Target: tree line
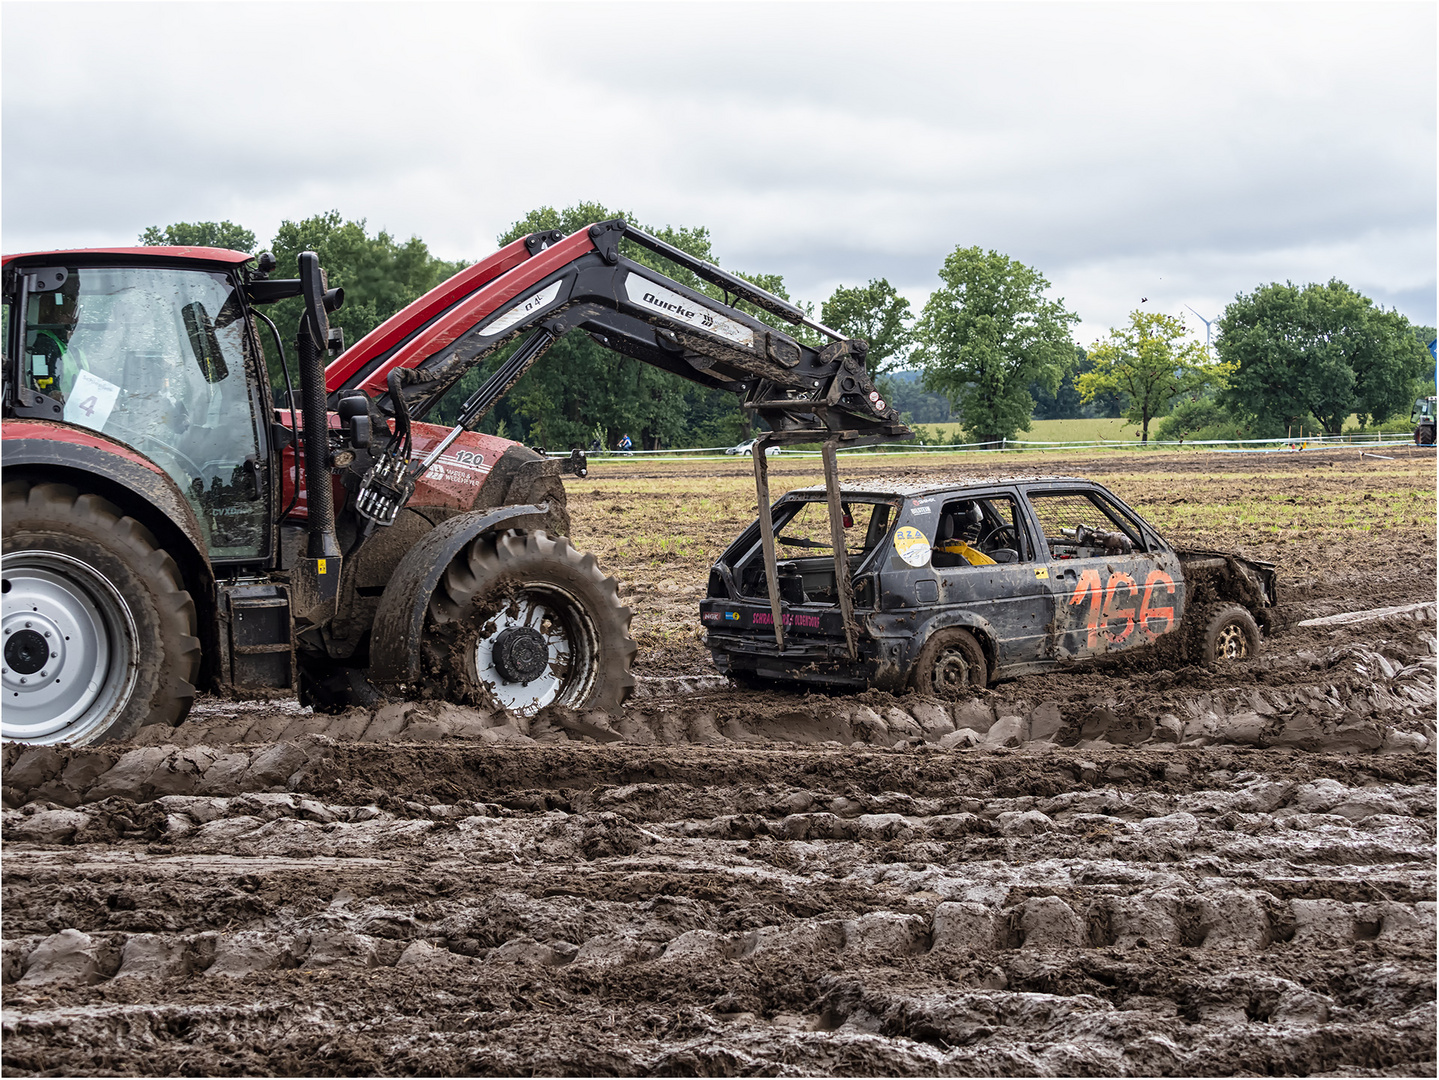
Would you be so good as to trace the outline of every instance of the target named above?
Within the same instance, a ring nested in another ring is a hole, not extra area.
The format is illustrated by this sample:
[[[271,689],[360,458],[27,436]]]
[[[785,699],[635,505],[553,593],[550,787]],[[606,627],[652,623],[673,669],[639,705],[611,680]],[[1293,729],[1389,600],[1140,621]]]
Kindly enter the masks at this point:
[[[888,400],[912,423],[958,422],[962,433],[952,441],[998,443],[1031,429],[1032,420],[1095,415],[1124,416],[1142,437],[1176,438],[1275,437],[1302,430],[1340,434],[1351,415],[1362,427],[1406,415],[1416,395],[1433,392],[1430,327],[1416,326],[1335,279],[1323,284],[1270,283],[1237,295],[1218,320],[1214,348],[1191,339],[1181,317],[1141,308],[1086,349],[1073,342],[1071,328],[1079,319],[1039,271],[996,251],[960,246],[938,268],[939,284],[918,312],[885,278],[838,288],[820,306],[818,321],[846,335],[869,341],[868,368]],[[535,445],[614,447],[624,434],[645,448],[728,445],[753,434],[735,395],[699,386],[606,349],[578,330],[561,339],[481,424],[484,430]],[[346,289],[346,304],[333,318],[351,344],[409,303],[470,263],[436,258],[418,236],[403,241],[332,211],[296,222],[284,220],[267,248],[285,269],[301,250],[316,250],[332,284]],[[497,238],[501,246],[534,231],[557,229],[567,233],[599,220],[622,217],[692,255],[720,264],[707,228],[651,226],[595,202],[533,209]],[[173,224],[144,230],[142,244],[218,246],[253,253],[259,250],[255,233],[229,221]],[[503,353],[465,376],[430,416],[437,423],[455,419],[462,401],[506,358]],[[718,300],[718,291],[683,268],[625,241],[624,254]],[[732,271],[814,314],[813,304],[792,300],[780,274]],[[298,300],[267,311],[283,330],[299,321]],[[281,375],[271,356],[272,380]]]

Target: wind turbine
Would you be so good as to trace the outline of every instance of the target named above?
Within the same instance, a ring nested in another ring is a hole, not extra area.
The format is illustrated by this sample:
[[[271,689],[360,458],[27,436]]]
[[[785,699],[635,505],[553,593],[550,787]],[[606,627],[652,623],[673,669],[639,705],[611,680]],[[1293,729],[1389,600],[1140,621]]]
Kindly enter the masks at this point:
[[[1196,315],[1206,327],[1206,351],[1210,351],[1211,320],[1205,318],[1189,305],[1183,305]]]

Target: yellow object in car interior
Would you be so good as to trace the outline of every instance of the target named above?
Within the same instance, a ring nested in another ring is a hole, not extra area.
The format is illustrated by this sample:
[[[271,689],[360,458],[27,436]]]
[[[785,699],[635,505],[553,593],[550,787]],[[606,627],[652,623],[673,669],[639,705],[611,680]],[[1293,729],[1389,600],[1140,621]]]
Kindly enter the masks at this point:
[[[938,549],[949,554],[959,555],[966,559],[971,565],[995,565],[996,561],[980,551],[969,546],[961,540],[951,538]]]

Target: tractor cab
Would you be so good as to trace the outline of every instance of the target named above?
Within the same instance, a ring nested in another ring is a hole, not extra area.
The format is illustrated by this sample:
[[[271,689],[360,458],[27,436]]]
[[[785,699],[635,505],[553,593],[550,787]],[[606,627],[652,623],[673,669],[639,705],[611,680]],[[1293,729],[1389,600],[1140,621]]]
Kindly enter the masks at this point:
[[[122,262],[119,255],[105,255],[94,266],[73,257],[58,265],[20,266],[25,288],[12,295],[15,301],[16,415],[61,421],[94,431],[134,448],[168,473],[193,510],[211,560],[221,562],[266,560],[270,553],[272,516],[268,494],[264,380],[236,265],[167,262],[154,256]],[[215,252],[236,259],[249,258],[234,252]]]

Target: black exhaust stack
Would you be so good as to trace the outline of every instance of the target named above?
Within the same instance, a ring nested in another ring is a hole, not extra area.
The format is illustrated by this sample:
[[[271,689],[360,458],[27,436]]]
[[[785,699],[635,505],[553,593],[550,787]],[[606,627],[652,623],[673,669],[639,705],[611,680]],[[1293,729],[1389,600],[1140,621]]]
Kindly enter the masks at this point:
[[[305,490],[308,527],[307,552],[291,570],[292,608],[296,620],[316,625],[328,621],[336,611],[343,556],[335,531],[335,512],[331,482],[328,411],[323,358],[330,336],[327,313],[343,303],[343,290],[327,290],[325,277],[315,252],[301,252],[298,259],[305,309],[297,340],[298,364],[301,389],[305,460]]]

